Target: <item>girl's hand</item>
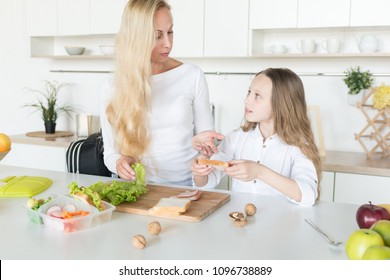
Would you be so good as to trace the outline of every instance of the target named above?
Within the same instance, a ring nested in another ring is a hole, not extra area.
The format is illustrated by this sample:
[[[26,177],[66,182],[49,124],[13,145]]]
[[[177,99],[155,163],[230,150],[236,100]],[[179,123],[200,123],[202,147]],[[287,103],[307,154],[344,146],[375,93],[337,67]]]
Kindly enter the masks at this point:
[[[193,148],[197,150],[202,154],[209,156],[210,156],[214,153],[215,153],[219,152],[215,144],[215,139],[219,140],[223,140],[225,136],[221,134],[214,131],[203,131],[192,137],[192,144]]]
[[[243,181],[250,181],[256,179],[260,173],[261,165],[253,161],[247,160],[234,160],[230,162],[232,166],[225,169],[225,173],[229,176],[236,179]]]
[[[194,176],[206,176],[212,171],[214,167],[213,166],[203,165],[198,164],[198,159],[207,159],[209,158],[203,155],[201,155],[196,158],[193,159],[191,163],[191,170]]]
[[[116,168],[118,176],[122,179],[126,180],[133,181],[136,179],[134,170],[131,168],[131,164],[135,163],[136,161],[133,157],[125,156],[122,155],[117,161],[116,164]]]

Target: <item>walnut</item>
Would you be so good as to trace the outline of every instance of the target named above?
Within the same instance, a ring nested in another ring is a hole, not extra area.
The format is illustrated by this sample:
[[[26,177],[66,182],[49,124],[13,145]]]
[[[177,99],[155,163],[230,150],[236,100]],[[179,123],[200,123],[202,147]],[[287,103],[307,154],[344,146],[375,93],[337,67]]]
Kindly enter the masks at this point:
[[[231,212],[229,215],[232,220],[233,220],[235,225],[240,227],[245,226],[247,222],[243,213],[241,212]]]
[[[142,249],[146,246],[146,240],[144,236],[139,234],[134,236],[133,235],[132,242],[132,243],[135,248]]]
[[[247,220],[243,217],[242,217],[235,219],[234,224],[239,227],[245,226],[247,224]]]
[[[159,234],[161,231],[161,226],[159,222],[158,221],[155,221],[151,222],[148,226],[148,230],[149,234],[154,235],[159,235]]]
[[[255,205],[251,203],[247,203],[249,204],[246,204],[245,208],[245,212],[247,216],[252,216],[256,214],[257,209]]]
[[[239,218],[244,218],[244,214],[240,212],[231,212],[229,215],[232,220],[234,221]]]

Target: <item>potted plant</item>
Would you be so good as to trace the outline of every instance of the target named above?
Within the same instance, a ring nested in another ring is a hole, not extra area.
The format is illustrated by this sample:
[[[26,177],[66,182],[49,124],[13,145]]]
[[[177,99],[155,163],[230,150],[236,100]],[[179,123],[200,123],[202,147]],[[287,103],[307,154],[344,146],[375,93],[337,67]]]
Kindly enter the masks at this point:
[[[360,66],[352,66],[343,73],[347,76],[343,80],[349,89],[348,93],[349,101],[352,105],[357,105],[364,98],[365,94],[365,90],[369,89],[372,85],[374,80],[371,72],[369,71],[361,71]]]
[[[59,83],[56,81],[45,81],[43,91],[29,88],[26,88],[26,91],[39,94],[40,97],[37,96],[37,102],[25,105],[25,107],[30,107],[41,113],[41,117],[44,122],[45,127],[45,131],[47,134],[51,134],[55,133],[56,122],[59,116],[63,113],[67,113],[70,117],[72,115],[70,113],[75,111],[75,107],[68,105],[64,105],[60,106],[58,103],[58,95],[61,90],[62,89],[69,84],[65,83]]]

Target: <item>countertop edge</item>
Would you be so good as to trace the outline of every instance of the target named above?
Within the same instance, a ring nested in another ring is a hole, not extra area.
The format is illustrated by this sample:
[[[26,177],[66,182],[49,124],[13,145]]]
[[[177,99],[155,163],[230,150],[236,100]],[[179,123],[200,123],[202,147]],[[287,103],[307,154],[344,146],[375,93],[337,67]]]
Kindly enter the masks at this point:
[[[71,143],[79,138],[76,136],[61,137],[53,138],[33,137],[25,135],[26,134],[22,134],[18,135],[14,135],[10,136],[12,143],[19,144],[37,145],[64,148],[68,148]]]
[[[367,175],[377,176],[390,177],[390,169],[386,168],[368,167],[351,166],[345,165],[324,164],[323,169],[323,171],[332,172],[348,173],[352,174]]]
[[[357,174],[379,176],[390,177],[390,156],[384,157],[377,156],[376,158],[368,159],[365,153],[327,150],[326,155],[322,160],[323,171],[348,173]],[[46,146],[52,147],[67,148],[74,141],[80,139],[76,136],[66,137],[61,137],[50,139],[26,136],[24,133],[23,134],[10,136],[12,142],[16,144],[24,144]]]

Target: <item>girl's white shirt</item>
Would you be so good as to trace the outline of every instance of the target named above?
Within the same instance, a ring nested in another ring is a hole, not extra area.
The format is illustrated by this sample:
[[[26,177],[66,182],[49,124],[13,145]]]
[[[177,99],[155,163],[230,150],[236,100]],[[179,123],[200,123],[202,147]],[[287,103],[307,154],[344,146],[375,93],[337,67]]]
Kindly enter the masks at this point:
[[[164,183],[192,186],[191,160],[199,153],[192,146],[192,136],[206,130],[214,130],[214,122],[210,107],[208,87],[204,74],[200,68],[191,64],[183,64],[178,67],[163,73],[152,76],[151,83],[152,96],[151,103],[151,110],[149,119],[151,143],[148,153],[142,157],[141,161],[145,168],[147,183]],[[101,94],[101,122],[104,145],[104,160],[106,165],[111,172],[116,173],[116,162],[121,155],[116,148],[112,128],[106,117],[106,109],[113,93],[113,78],[105,82]]]
[[[264,165],[276,172],[291,179],[295,180],[301,190],[302,196],[301,203],[286,197],[292,202],[303,205],[313,205],[318,195],[318,180],[315,167],[311,160],[306,157],[301,151],[299,147],[288,145],[281,140],[276,134],[266,139],[264,139],[257,125],[256,129],[245,132],[240,128],[228,134],[218,147],[219,153],[212,156],[211,159],[226,161],[228,162],[234,159],[241,159],[254,161]],[[284,195],[273,187],[257,179],[252,181],[242,181],[232,178],[232,190],[236,191],[269,195]],[[209,188],[215,188],[225,174],[219,170],[215,169],[208,175],[208,183],[200,189]]]

